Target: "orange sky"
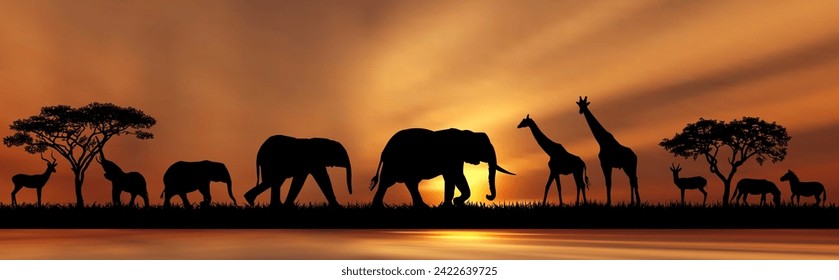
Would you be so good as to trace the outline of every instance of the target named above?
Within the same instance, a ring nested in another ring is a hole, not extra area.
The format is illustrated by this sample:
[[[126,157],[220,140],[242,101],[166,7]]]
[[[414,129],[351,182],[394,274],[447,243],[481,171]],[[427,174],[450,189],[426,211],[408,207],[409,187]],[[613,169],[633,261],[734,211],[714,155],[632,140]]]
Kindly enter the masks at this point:
[[[498,175],[498,202],[541,200],[547,173],[547,158],[527,131],[514,127],[529,113],[548,136],[585,160],[592,183],[590,197],[601,202],[606,196],[595,142],[575,104],[577,96],[589,96],[592,112],[620,141],[638,154],[641,199],[659,203],[679,198],[667,167],[673,162],[682,163],[684,176],[702,175],[709,179],[709,202],[721,199],[722,183],[708,172],[707,164],[672,157],[656,144],[700,117],[731,120],[748,114],[787,126],[792,137],[787,161],[760,167],[751,161],[736,177],[766,177],[778,183],[787,199],[788,186],[777,181],[788,167],[805,180],[821,180],[832,194],[838,188],[839,150],[832,147],[839,132],[839,78],[839,20],[836,1],[714,1],[692,2],[652,1],[96,1],[1,1],[0,11],[0,122],[6,123],[38,113],[39,107],[60,104],[79,106],[98,101],[139,108],[158,119],[154,140],[142,141],[127,137],[114,139],[105,150],[125,170],[141,171],[147,178],[153,204],[158,204],[163,172],[174,161],[209,159],[226,163],[231,170],[237,199],[256,182],[254,164],[257,147],[271,134],[332,138],[347,146],[353,163],[355,195],[348,195],[342,181],[344,169],[330,170],[339,202],[369,202],[374,194],[366,190],[383,146],[396,131],[411,127],[442,129],[452,127],[488,132],[497,150],[500,164],[518,176]],[[9,178],[15,173],[42,173],[44,162],[16,147],[0,149],[0,178]],[[72,174],[64,160],[59,161],[58,171],[44,189],[45,202],[73,203]],[[84,189],[86,203],[108,203],[110,191],[98,165],[90,166]],[[466,169],[475,202],[486,202],[486,165]],[[440,179],[422,183],[425,202],[437,205],[442,199]],[[297,202],[325,202],[314,182],[308,182]],[[613,200],[629,201],[626,176],[615,176]],[[408,203],[407,191],[400,183],[387,192],[386,203]],[[573,200],[572,178],[563,176],[565,202]],[[228,202],[223,185],[214,185],[214,201]],[[33,189],[19,192],[18,201],[35,201]],[[0,180],[0,194],[11,191],[11,180]],[[690,201],[701,201],[700,193],[688,193]],[[11,135],[7,126],[1,126],[0,135]],[[0,203],[9,203],[9,195],[0,195]]]

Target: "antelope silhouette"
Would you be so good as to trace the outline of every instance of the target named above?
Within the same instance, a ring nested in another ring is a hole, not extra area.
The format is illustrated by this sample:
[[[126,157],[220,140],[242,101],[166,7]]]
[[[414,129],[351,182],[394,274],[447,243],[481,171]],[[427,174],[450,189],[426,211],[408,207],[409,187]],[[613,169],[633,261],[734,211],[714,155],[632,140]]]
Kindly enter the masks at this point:
[[[599,146],[600,150],[598,155],[604,175],[607,193],[607,205],[611,205],[612,168],[623,169],[629,179],[631,200],[632,204],[641,203],[638,187],[637,170],[637,156],[631,149],[620,144],[611,133],[604,128],[594,116],[588,108],[589,103],[586,98],[580,97],[579,101],[575,103],[580,107],[579,113],[583,114],[592,133]]]
[[[560,144],[549,139],[539,128],[533,119],[529,118],[529,113],[520,123],[517,128],[529,127],[537,143],[548,155],[550,159],[548,164],[550,173],[545,189],[543,200],[543,204],[547,203],[547,197],[552,181],[556,181],[560,205],[562,205],[562,197],[560,180],[559,175],[566,175],[573,174],[577,189],[576,205],[579,205],[580,195],[582,193],[584,205],[587,201],[585,192],[589,185],[589,181],[586,172],[586,166],[583,160],[579,157],[570,153]]]
[[[793,173],[790,169],[786,174],[779,179],[782,181],[789,181],[790,187],[792,194],[790,200],[792,203],[793,198],[796,198],[796,203],[800,205],[800,196],[814,196],[815,200],[815,205],[818,206],[822,201],[826,201],[826,193],[825,188],[823,184],[818,182],[801,182],[795,173]],[[818,197],[822,195],[822,198]]]
[[[673,180],[676,186],[680,189],[681,195],[681,204],[684,205],[684,200],[685,190],[698,189],[703,195],[703,205],[705,205],[707,197],[707,192],[703,189],[706,187],[707,181],[706,179],[700,176],[680,178],[678,173],[682,170],[680,166],[676,166],[675,164],[671,164],[670,169],[673,175]]]
[[[41,153],[41,159],[45,161],[47,164],[46,170],[41,174],[32,175],[24,174],[17,174],[12,177],[12,181],[14,185],[14,189],[11,193],[12,205],[17,206],[16,197],[17,192],[22,188],[34,188],[37,192],[37,205],[41,207],[41,200],[42,190],[52,173],[56,172],[57,161],[51,153],[52,162],[43,157]]]

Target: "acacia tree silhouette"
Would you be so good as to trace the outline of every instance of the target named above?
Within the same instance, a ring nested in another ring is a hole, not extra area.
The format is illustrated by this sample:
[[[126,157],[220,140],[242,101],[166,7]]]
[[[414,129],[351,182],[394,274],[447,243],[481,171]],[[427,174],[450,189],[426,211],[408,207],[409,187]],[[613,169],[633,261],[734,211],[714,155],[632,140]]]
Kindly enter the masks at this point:
[[[112,137],[122,135],[132,135],[142,140],[153,138],[153,134],[143,130],[150,128],[156,123],[155,119],[139,110],[129,107],[125,108],[109,103],[92,103],[82,107],[76,108],[64,105],[42,107],[41,114],[14,121],[10,128],[17,133],[3,138],[5,145],[9,147],[16,146],[23,146],[26,151],[33,154],[52,149],[68,161],[73,172],[77,207],[84,207],[82,188],[85,172],[97,155]]]
[[[745,117],[729,122],[700,118],[697,122],[686,125],[682,132],[669,139],[665,138],[658,144],[675,156],[687,158],[691,157],[695,160],[700,156],[704,157],[708,163],[711,173],[715,174],[724,183],[723,205],[728,207],[731,184],[737,169],[753,157],[760,166],[767,160],[771,160],[773,163],[782,161],[786,156],[788,144],[791,138],[784,127],[773,122],[769,123],[756,117]],[[719,168],[718,159],[720,151],[729,149],[731,153],[726,162],[731,166],[728,174],[724,174]]]

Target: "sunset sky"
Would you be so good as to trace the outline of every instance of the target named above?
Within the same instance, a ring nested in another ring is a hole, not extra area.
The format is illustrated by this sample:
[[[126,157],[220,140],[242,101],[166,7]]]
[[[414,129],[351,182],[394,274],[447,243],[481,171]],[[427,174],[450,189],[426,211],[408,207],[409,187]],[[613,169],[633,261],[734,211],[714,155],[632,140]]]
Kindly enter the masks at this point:
[[[719,202],[723,184],[707,170],[707,162],[675,158],[656,144],[702,117],[727,120],[753,115],[785,126],[792,137],[786,161],[759,166],[752,160],[735,177],[767,178],[777,183],[787,201],[790,187],[777,179],[789,168],[806,181],[817,180],[826,184],[829,203],[835,203],[839,191],[839,149],[835,148],[839,134],[839,1],[830,1],[346,1],[0,1],[0,124],[1,136],[12,135],[8,123],[37,114],[42,106],[62,104],[80,106],[97,101],[138,108],[157,119],[153,140],[142,141],[131,137],[116,138],[105,147],[107,155],[126,170],[142,172],[148,181],[152,204],[161,204],[162,174],[175,161],[215,160],[228,164],[237,200],[256,183],[255,157],[260,144],[271,135],[330,138],[345,144],[353,163],[354,195],[347,194],[343,168],[329,169],[339,202],[368,203],[374,194],[367,190],[385,144],[396,131],[413,127],[443,129],[452,127],[486,132],[495,145],[500,165],[518,175],[498,175],[498,203],[541,201],[548,172],[548,159],[527,130],[515,127],[529,113],[545,134],[585,160],[591,182],[590,199],[605,201],[605,188],[597,154],[599,149],[575,103],[579,96],[588,96],[591,111],[616,138],[639,155],[640,196],[646,202],[669,202],[679,199],[668,166],[673,162],[683,165],[682,175],[708,177],[709,202]],[[45,163],[22,149],[1,147],[0,178],[9,178],[16,173],[43,173]],[[72,173],[67,162],[60,158],[57,172],[43,190],[45,203],[74,203]],[[102,178],[102,170],[96,163],[88,169],[84,190],[86,203],[110,203],[110,183]],[[473,193],[471,202],[487,202],[486,164],[465,168]],[[424,200],[433,206],[442,202],[442,179],[422,182]],[[612,197],[615,202],[629,202],[629,181],[616,169]],[[324,203],[323,196],[310,177],[297,203]],[[411,203],[405,187],[398,183],[386,194],[385,203]],[[563,175],[563,198],[566,203],[574,200],[573,178]],[[10,203],[11,179],[0,179],[0,202]],[[214,202],[229,202],[223,183],[213,185]],[[18,194],[18,202],[35,202],[35,190],[25,189]],[[701,203],[701,194],[693,190],[686,198]],[[189,199],[199,201],[201,196],[194,192]],[[557,202],[555,188],[548,199]],[[267,192],[258,200],[267,203]]]

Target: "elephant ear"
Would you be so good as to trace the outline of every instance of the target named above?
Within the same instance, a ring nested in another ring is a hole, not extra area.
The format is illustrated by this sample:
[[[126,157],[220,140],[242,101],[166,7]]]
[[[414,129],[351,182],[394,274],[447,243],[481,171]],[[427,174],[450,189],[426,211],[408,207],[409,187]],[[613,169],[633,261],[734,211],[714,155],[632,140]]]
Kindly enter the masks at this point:
[[[475,132],[464,130],[463,132],[462,142],[458,144],[461,155],[464,162],[474,165],[478,165],[481,161],[486,161],[483,151],[485,150],[484,143],[488,143],[488,137],[485,133]]]

